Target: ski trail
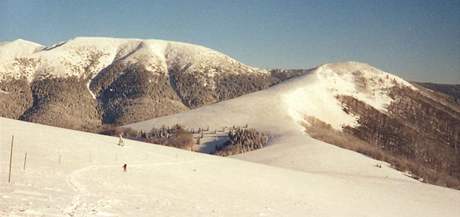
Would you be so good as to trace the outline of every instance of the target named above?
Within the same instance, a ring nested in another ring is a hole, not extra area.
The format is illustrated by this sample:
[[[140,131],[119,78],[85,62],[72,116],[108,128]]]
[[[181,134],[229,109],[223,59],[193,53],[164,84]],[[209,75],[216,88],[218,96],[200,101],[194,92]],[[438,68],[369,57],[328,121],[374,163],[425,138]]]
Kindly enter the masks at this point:
[[[82,196],[87,196],[91,194],[87,189],[85,185],[78,181],[80,175],[92,170],[104,169],[109,168],[117,168],[121,166],[117,165],[119,164],[115,165],[92,165],[84,167],[74,171],[66,177],[66,182],[71,188],[75,192],[75,196],[72,199],[72,201],[69,206],[65,207],[63,211],[65,215],[70,216],[68,217],[73,217],[77,215],[77,211],[83,211],[87,209],[81,209],[88,204],[81,201]],[[134,167],[135,168],[147,166],[162,166],[179,165],[200,162],[205,162],[211,160],[190,160],[188,161],[167,162],[157,163],[152,163],[134,164],[130,165],[130,168]],[[87,216],[86,212],[79,216]]]
[[[75,195],[72,199],[72,200],[71,204],[64,209],[64,214],[71,217],[75,216],[77,210],[82,206],[81,199],[82,195],[87,195],[88,193],[84,185],[77,181],[77,177],[81,174],[87,171],[93,170],[93,169],[105,167],[109,167],[108,165],[100,166],[92,165],[77,170],[73,172],[69,175],[66,178],[66,182],[72,189],[75,193]]]

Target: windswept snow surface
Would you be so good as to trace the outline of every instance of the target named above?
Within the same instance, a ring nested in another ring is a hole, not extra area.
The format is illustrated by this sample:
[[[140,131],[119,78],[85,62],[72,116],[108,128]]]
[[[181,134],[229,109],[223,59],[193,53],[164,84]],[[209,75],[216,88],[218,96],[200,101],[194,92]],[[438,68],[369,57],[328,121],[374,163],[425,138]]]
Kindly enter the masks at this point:
[[[338,173],[318,172],[303,172],[262,165],[230,158],[224,158],[201,154],[160,146],[132,141],[125,141],[126,147],[116,146],[118,138],[98,135],[12,120],[0,118],[1,169],[0,178],[0,216],[252,216],[414,216],[457,216],[460,212],[460,195],[459,191],[414,182],[403,178],[360,175],[346,175]],[[7,184],[10,135],[15,135],[12,182]],[[22,170],[25,152],[28,154],[26,170]],[[124,174],[121,167],[124,163],[128,163],[128,171]],[[347,152],[343,157],[353,161],[353,154]],[[391,175],[388,169],[380,172]],[[368,170],[381,170],[374,167]]]
[[[344,112],[342,107],[335,97],[341,95],[351,96],[381,111],[386,111],[386,107],[393,101],[388,95],[390,88],[396,85],[400,86],[404,86],[415,89],[411,84],[391,74],[382,71],[365,63],[353,62],[342,62],[344,63],[327,64],[317,67],[307,79],[313,80],[307,85],[292,88],[296,90],[287,93],[284,97],[284,101],[288,106],[290,115],[298,122],[308,123],[304,120],[306,115],[317,118],[329,124],[337,130],[341,130],[343,126],[357,126],[356,118]]]

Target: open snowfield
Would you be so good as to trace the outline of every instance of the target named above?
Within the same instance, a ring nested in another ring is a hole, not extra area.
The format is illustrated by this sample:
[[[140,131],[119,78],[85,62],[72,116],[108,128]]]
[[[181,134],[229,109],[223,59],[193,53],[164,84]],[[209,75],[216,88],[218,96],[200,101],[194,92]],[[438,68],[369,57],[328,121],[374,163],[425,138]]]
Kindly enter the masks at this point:
[[[379,177],[363,175],[348,175],[326,171],[303,172],[248,162],[236,159],[218,157],[127,140],[124,147],[117,146],[118,138],[98,135],[0,118],[0,166],[0,216],[356,216],[457,216],[460,212],[460,191],[418,183],[394,174],[389,170],[378,169],[369,164],[368,170],[377,170],[390,177]],[[13,134],[15,135],[12,178],[12,183],[8,183],[8,168],[10,141]],[[23,170],[24,152],[28,153],[26,169]],[[128,171],[124,174],[121,167],[123,163],[128,163]],[[353,161],[354,153],[342,156]]]

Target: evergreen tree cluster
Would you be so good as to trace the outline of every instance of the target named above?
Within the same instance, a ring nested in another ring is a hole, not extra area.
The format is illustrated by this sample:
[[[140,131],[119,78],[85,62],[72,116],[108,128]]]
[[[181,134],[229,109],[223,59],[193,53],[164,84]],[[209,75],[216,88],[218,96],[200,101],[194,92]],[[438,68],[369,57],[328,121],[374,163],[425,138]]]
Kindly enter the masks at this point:
[[[174,147],[184,149],[191,149],[195,142],[193,138],[193,134],[180,125],[175,125],[171,127],[167,127],[163,126],[159,128],[152,128],[149,132],[139,131],[129,128],[116,128],[108,130],[101,132],[101,134],[109,135],[114,136],[118,136],[123,135],[124,138],[146,142],[156,144]]]
[[[237,154],[251,151],[262,148],[268,144],[269,140],[269,136],[252,128],[247,129],[236,127],[238,128],[231,129],[228,134],[229,140],[221,149],[217,150],[215,154],[225,156]]]

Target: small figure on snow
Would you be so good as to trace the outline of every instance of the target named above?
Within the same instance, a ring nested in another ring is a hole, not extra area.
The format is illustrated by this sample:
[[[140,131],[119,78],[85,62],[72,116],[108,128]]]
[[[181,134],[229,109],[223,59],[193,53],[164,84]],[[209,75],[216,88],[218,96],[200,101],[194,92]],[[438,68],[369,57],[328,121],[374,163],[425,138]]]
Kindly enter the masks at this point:
[[[123,168],[123,172],[126,172],[127,170],[127,164],[126,163],[121,167]]]
[[[119,145],[120,146],[124,146],[124,143],[123,138],[121,133],[119,136],[118,146]]]

